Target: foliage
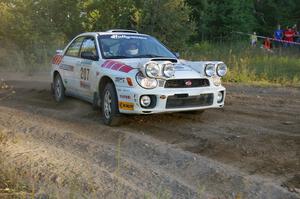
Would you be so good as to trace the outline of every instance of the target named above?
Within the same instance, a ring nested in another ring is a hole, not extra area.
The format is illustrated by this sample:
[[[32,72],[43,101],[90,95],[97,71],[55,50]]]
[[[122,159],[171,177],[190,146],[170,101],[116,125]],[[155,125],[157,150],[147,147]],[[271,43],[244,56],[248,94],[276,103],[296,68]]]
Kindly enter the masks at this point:
[[[55,49],[61,48],[71,39],[76,35],[82,32],[93,31],[103,31],[115,28],[132,29],[136,29],[141,32],[151,34],[157,37],[175,50],[182,49],[193,32],[194,28],[194,24],[190,20],[190,16],[191,8],[182,0],[116,0],[112,2],[105,0],[8,0],[0,0],[0,43],[1,41],[0,51],[5,52],[2,54],[15,54],[19,57],[24,57],[23,64],[13,63],[16,65],[35,67],[35,65],[43,65],[49,62],[49,58],[53,55]],[[9,61],[7,59],[0,61],[0,65],[7,65]]]
[[[97,1],[85,1],[83,9],[85,20],[83,26],[85,30],[90,31],[95,31],[106,30],[115,28],[119,28],[128,29],[133,28],[134,24],[133,16],[136,11],[136,7],[133,0],[115,0],[114,2],[103,0]]]
[[[192,18],[197,22],[197,37],[192,39],[201,40],[214,40],[219,39],[220,36],[227,38],[233,34],[232,31],[240,31],[249,33],[255,31],[266,36],[272,36],[274,30],[278,24],[282,24],[283,27],[290,26],[296,24],[300,25],[300,9],[299,0],[287,0],[283,1],[277,0],[187,0],[188,4],[192,7]]]
[[[138,23],[137,29],[155,36],[160,39],[163,43],[167,44],[171,49],[176,50],[182,49],[182,47],[186,44],[186,40],[193,34],[194,30],[194,23],[190,19],[190,7],[187,6],[183,0],[145,0],[141,5],[140,9],[140,14],[141,18],[140,23]]]
[[[300,23],[300,8],[299,1],[295,0],[288,0],[284,1],[274,0],[263,0],[259,1],[255,1],[255,13],[258,21],[257,28],[258,31],[266,35],[272,36],[273,29],[275,28],[277,24],[281,24],[283,29],[284,28],[288,27],[286,26],[291,26],[295,24]]]
[[[233,31],[251,32],[255,30],[259,34],[271,36],[278,22],[284,27],[300,23],[300,5],[297,0],[288,0],[284,1],[274,0],[117,0],[113,1],[101,0],[0,0],[0,67],[10,67],[20,70],[26,67],[35,70],[43,66],[47,66],[56,49],[62,48],[68,41],[81,32],[92,31],[103,31],[114,28],[135,29],[140,32],[155,36],[174,51],[186,52],[187,57],[195,57],[199,59],[209,58],[214,60],[219,59],[234,67],[228,75],[228,81],[233,77],[234,81],[252,81],[257,78],[283,82],[290,78],[300,80],[300,76],[290,76],[289,70],[298,75],[299,69],[292,68],[295,66],[299,67],[299,58],[292,55],[269,55],[257,49],[256,50],[240,47],[244,43],[236,44],[233,48],[228,42],[233,40]],[[279,74],[283,74],[282,79],[278,81]],[[239,73],[240,80],[234,72]],[[192,49],[196,52],[191,53]]]
[[[197,43],[189,48],[183,55],[184,59],[199,60],[223,60],[228,66],[229,70],[224,79],[225,82],[252,83],[267,84],[274,84],[294,86],[300,86],[300,63],[299,48],[285,49],[276,49],[273,53],[259,47],[251,48],[247,42],[230,42],[222,43],[222,48],[219,48],[220,44],[218,44],[207,42],[200,42],[202,43]]]

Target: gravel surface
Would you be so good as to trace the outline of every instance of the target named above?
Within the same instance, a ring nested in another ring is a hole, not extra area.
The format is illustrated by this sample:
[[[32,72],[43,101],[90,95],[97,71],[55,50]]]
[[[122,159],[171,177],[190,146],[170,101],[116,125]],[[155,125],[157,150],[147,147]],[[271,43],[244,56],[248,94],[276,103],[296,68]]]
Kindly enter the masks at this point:
[[[29,76],[22,74],[0,73],[0,138],[0,170],[8,172],[13,170],[21,181],[34,188],[36,196],[64,198],[200,198],[300,198],[300,88],[258,87],[230,84],[226,86],[228,90],[225,107],[218,110],[207,110],[203,113],[179,113],[139,116],[126,116],[121,126],[112,128],[104,125],[101,121],[100,110],[93,110],[91,104],[69,97],[61,104],[57,104],[50,94],[50,79],[44,74]]]

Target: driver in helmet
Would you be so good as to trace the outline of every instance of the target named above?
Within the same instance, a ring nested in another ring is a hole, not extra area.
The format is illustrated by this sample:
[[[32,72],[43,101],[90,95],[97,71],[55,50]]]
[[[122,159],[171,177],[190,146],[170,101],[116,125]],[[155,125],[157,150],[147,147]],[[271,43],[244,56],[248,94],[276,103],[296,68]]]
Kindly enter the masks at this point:
[[[126,44],[125,45],[124,50],[125,48],[124,52],[126,56],[134,56],[138,55],[139,51],[138,45],[134,42],[130,42]]]

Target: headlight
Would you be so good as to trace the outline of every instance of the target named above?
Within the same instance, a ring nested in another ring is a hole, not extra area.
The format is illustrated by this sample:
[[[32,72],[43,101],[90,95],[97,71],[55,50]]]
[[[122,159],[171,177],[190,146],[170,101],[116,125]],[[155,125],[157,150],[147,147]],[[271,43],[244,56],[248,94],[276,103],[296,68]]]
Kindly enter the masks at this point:
[[[166,77],[170,78],[170,77],[174,76],[175,72],[175,68],[172,62],[165,62],[163,65],[163,73]]]
[[[159,76],[160,71],[160,67],[159,66],[156,62],[151,61],[145,64],[145,73],[148,77],[153,78],[157,78],[155,77]]]
[[[223,63],[219,64],[218,63],[217,70],[217,75],[221,77],[225,76],[227,72],[227,66]]]
[[[207,64],[205,68],[205,74],[210,77],[214,76],[216,71],[215,64]]]
[[[156,79],[145,77],[144,76],[140,71],[138,74],[137,72],[136,79],[136,80],[140,86],[146,89],[151,89],[156,88],[158,84]]]

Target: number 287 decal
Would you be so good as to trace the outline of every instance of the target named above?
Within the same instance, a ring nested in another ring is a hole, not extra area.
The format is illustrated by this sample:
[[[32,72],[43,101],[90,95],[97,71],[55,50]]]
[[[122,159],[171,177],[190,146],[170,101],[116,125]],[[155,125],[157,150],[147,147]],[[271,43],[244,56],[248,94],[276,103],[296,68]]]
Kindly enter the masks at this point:
[[[89,80],[89,75],[90,69],[86,68],[81,68],[80,71],[80,78],[83,80]]]

